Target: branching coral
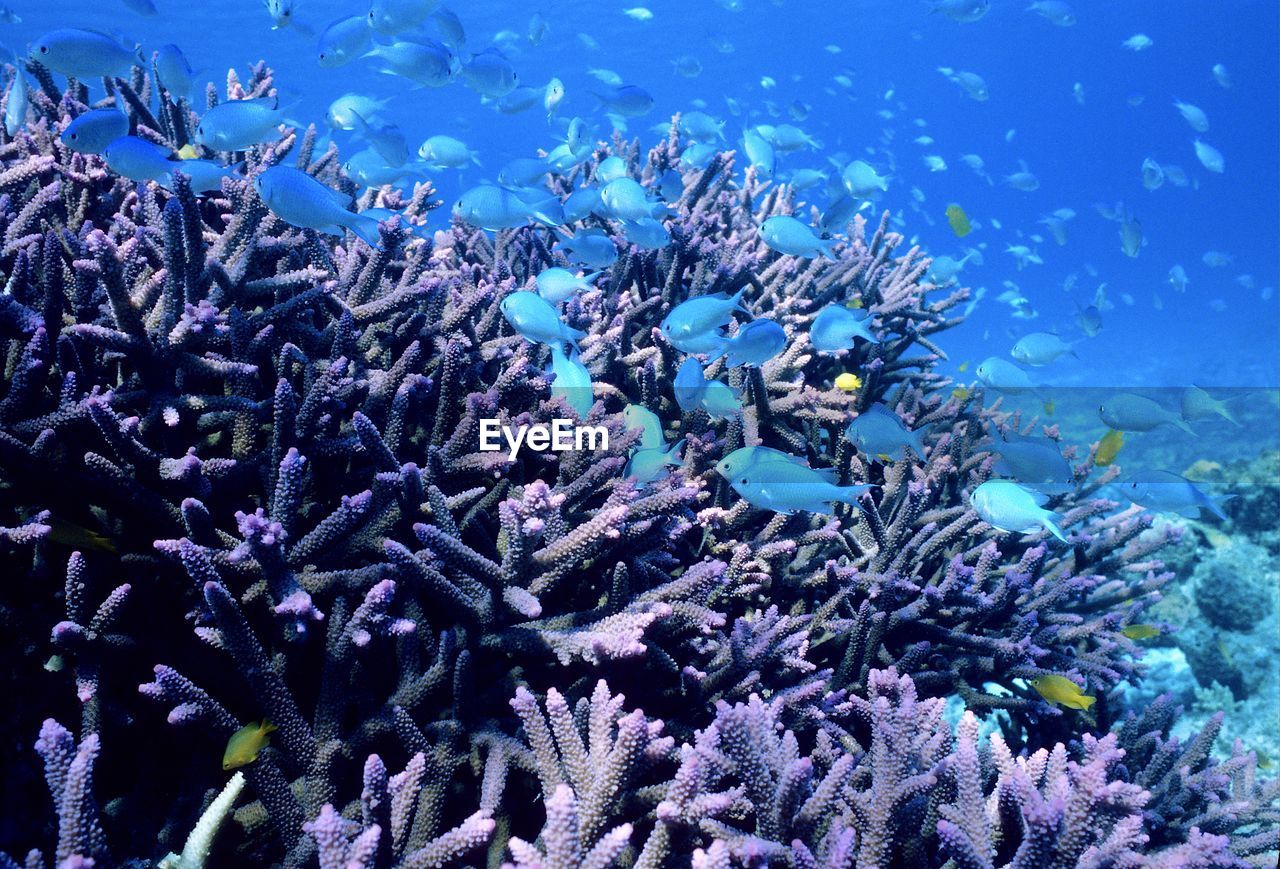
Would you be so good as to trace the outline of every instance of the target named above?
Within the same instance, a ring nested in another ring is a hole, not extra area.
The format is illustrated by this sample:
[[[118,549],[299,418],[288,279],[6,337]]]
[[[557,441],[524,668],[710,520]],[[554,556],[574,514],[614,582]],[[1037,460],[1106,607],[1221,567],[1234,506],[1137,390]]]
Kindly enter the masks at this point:
[[[245,793],[209,858],[300,865],[442,865],[479,858],[521,866],[787,863],[800,866],[924,862],[1133,861],[1142,853],[1248,857],[1273,845],[1275,784],[1256,782],[1247,757],[1215,767],[1201,748],[1180,762],[1192,778],[1169,778],[1179,755],[1156,724],[1125,725],[1118,748],[1109,689],[1140,674],[1139,651],[1122,633],[1167,582],[1148,517],[1094,497],[1106,476],[1081,460],[1075,490],[1056,499],[1071,545],[995,532],[967,508],[966,493],[993,474],[989,437],[1037,426],[975,396],[948,399],[934,367],[964,292],[927,283],[928,258],[888,228],[854,219],[833,260],[802,261],[769,251],[755,231],[762,218],[796,209],[790,189],[736,176],[729,152],[699,172],[678,166],[676,133],[649,153],[618,138],[548,185],[561,196],[590,181],[601,159],[616,155],[647,185],[670,169],[684,172],[686,191],[666,224],[672,243],[654,251],[630,245],[607,220],[586,219],[619,242],[620,257],[593,289],[564,303],[596,391],[586,421],[608,428],[609,444],[589,451],[481,453],[480,420],[531,425],[569,414],[544,373],[546,351],[511,333],[498,306],[548,266],[568,264],[552,230],[528,227],[490,235],[457,222],[428,240],[385,222],[378,248],[295,229],[271,215],[248,181],[228,178],[213,196],[125,182],[55,139],[62,124],[86,109],[86,92],[33,67],[35,123],[0,144],[3,388],[0,392],[0,558],[15,581],[3,590],[5,659],[25,662],[5,687],[37,708],[81,715],[80,740],[48,724],[39,741],[59,816],[56,859],[106,859],[108,840],[145,859],[177,850],[225,779],[217,764],[228,738],[263,717],[279,728],[245,770]],[[769,314],[787,330],[788,348],[760,369],[707,369],[742,392],[746,412],[726,423],[680,410],[671,388],[680,356],[655,327],[669,308],[692,296],[742,289],[750,315]],[[740,500],[712,468],[731,449],[771,445],[878,491],[834,516],[777,516]],[[850,417],[881,401],[926,434],[927,454],[886,464],[856,453],[841,434]],[[140,135],[178,147],[195,116],[141,72],[107,84]],[[652,485],[622,475],[637,434],[623,422],[626,403],[643,404],[687,444],[681,468]],[[819,308],[834,301],[861,305],[884,340],[832,357],[811,350],[806,333]],[[310,129],[251,150],[246,173],[289,162],[338,189],[355,189]],[[1063,713],[1028,686],[1047,673],[1073,678],[1100,698],[1091,714]],[[944,698],[956,694],[977,714],[999,711],[1005,734],[980,741],[971,716],[954,738],[942,719]],[[226,98],[270,93],[271,73],[258,65],[246,82],[230,77]],[[27,742],[38,726],[25,709],[5,725],[11,743]],[[854,394],[830,386],[845,368],[864,373]],[[416,217],[438,205],[423,185],[407,206]],[[361,204],[402,204],[387,190],[365,193]],[[155,781],[181,783],[173,799],[156,799]],[[3,840],[31,839],[31,827],[16,825]]]

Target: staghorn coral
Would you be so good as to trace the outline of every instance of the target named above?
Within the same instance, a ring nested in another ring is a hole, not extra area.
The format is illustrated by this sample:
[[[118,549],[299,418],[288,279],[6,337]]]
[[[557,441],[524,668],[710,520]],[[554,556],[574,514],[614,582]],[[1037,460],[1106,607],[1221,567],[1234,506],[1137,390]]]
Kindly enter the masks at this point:
[[[656,251],[619,241],[621,256],[597,286],[564,305],[597,390],[586,421],[608,427],[608,447],[560,454],[478,452],[480,419],[543,424],[568,411],[543,374],[546,353],[509,332],[497,306],[546,266],[566,264],[550,230],[526,228],[491,236],[457,222],[428,241],[387,222],[378,248],[297,230],[273,217],[245,180],[200,199],[179,176],[173,190],[127,183],[56,141],[56,130],[87,107],[82,86],[63,91],[35,67],[34,123],[0,144],[3,389],[0,399],[0,558],[21,581],[3,590],[5,659],[23,662],[4,687],[31,702],[6,725],[11,744],[27,743],[41,709],[81,717],[79,748],[63,728],[39,742],[54,775],[56,859],[106,859],[108,840],[147,860],[178,849],[225,780],[216,763],[229,736],[265,716],[279,728],[245,773],[245,796],[211,848],[210,859],[305,865],[441,865],[486,856],[494,864],[874,865],[900,860],[1010,861],[1137,860],[1149,843],[1193,863],[1270,848],[1275,785],[1254,782],[1248,759],[1217,767],[1199,750],[1191,784],[1168,780],[1171,749],[1155,728],[1130,768],[1106,730],[1121,718],[1107,692],[1141,673],[1139,650],[1121,634],[1169,581],[1158,552],[1171,538],[1143,514],[1094,497],[1109,477],[1075,454],[1079,486],[1058,499],[1071,546],[995,533],[968,509],[964,494],[993,474],[989,438],[1037,427],[982,396],[950,399],[934,367],[964,291],[927,283],[928,258],[887,227],[854,220],[833,261],[802,262],[767,250],[754,227],[796,206],[788,188],[736,176],[729,152],[695,173],[667,226],[673,243]],[[654,326],[684,298],[742,288],[752,315],[768,313],[788,330],[789,348],[759,369],[709,370],[743,392],[747,412],[724,424],[678,409],[670,387],[680,358]],[[762,442],[879,488],[873,500],[831,516],[776,516],[739,501],[712,468],[730,449]],[[927,456],[882,466],[856,454],[840,434],[851,415],[881,400],[929,435]],[[627,401],[646,405],[688,442],[682,468],[647,487],[622,476],[635,435],[621,420]],[[185,145],[194,115],[140,71],[107,84],[140,136]],[[813,354],[804,337],[817,310],[833,300],[860,303],[886,339],[834,357]],[[549,187],[561,195],[589,181],[601,158],[620,155],[645,183],[678,166],[677,127],[649,153],[617,137]],[[250,151],[247,175],[286,161],[349,191],[334,149],[316,155],[311,129]],[[1100,700],[1091,714],[1063,713],[1027,686],[1046,672],[1080,679]],[[4,842],[32,842],[29,770],[6,781]],[[998,710],[1004,733],[979,752],[973,717],[953,736],[942,721],[943,698],[955,694],[980,715]],[[230,75],[226,99],[271,93],[271,72],[259,64],[245,83]],[[848,367],[865,375],[854,395],[829,386]],[[439,205],[422,185],[408,205],[415,216]],[[402,206],[394,192],[372,191],[362,202]],[[1239,806],[1211,810],[1229,780]]]

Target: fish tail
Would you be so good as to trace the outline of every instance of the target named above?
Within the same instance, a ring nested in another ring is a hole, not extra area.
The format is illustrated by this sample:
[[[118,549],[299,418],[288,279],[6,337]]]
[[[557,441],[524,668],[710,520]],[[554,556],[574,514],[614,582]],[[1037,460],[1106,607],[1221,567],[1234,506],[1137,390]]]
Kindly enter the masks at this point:
[[[874,488],[873,484],[858,484],[845,487],[833,486],[835,500],[856,507],[860,506],[861,497]]]
[[[684,460],[680,457],[680,453],[686,445],[687,438],[683,437],[676,441],[672,446],[665,454],[664,459],[665,463],[670,464],[680,464]]]
[[[1204,506],[1212,512],[1216,516],[1223,521],[1227,521],[1228,517],[1221,505],[1226,502],[1237,497],[1235,494],[1228,494],[1215,498],[1206,495],[1204,499]]]
[[[343,225],[370,246],[376,248],[380,248],[380,236],[379,221],[369,216],[356,213],[347,212],[347,217],[343,219]]]
[[[1065,517],[1060,513],[1049,511],[1045,511],[1040,520],[1043,527],[1064,543],[1069,543],[1066,537],[1060,526],[1065,521]]]
[[[1220,416],[1238,427],[1242,425],[1228,406],[1226,401],[1220,400],[1215,403],[1214,411]]]

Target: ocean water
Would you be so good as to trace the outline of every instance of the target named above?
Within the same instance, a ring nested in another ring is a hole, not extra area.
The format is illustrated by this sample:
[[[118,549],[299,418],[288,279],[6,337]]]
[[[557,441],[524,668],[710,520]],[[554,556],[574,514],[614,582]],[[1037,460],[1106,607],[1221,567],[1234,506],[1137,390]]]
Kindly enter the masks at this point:
[[[1028,371],[1036,388],[1001,400],[1047,426],[1060,425],[1078,460],[1113,427],[1098,411],[1124,392],[1152,397],[1175,417],[1188,386],[1204,387],[1234,416],[1196,420],[1193,435],[1171,425],[1126,435],[1125,472],[1174,471],[1250,509],[1274,509],[1280,429],[1280,7],[1274,0],[1075,2],[1072,26],[1056,26],[1018,1],[994,0],[979,21],[963,23],[916,0],[643,0],[445,3],[465,28],[464,56],[498,45],[526,86],[542,89],[554,76],[566,92],[553,118],[541,106],[508,115],[460,81],[429,89],[374,71],[364,58],[335,69],[318,66],[316,35],[334,19],[367,11],[365,3],[297,0],[291,25],[275,30],[263,4],[247,0],[201,3],[155,0],[156,15],[143,15],[120,0],[7,0],[20,22],[0,24],[0,46],[22,55],[50,29],[74,27],[107,31],[149,52],[167,43],[178,44],[198,76],[223,90],[229,69],[247,80],[249,64],[266,61],[290,118],[316,127],[346,155],[363,146],[358,133],[328,128],[325,111],[342,94],[386,100],[379,121],[399,125],[412,153],[430,135],[452,135],[477,153],[478,165],[425,171],[446,205],[427,218],[432,230],[449,228],[449,204],[515,159],[535,156],[563,142],[568,119],[582,118],[594,139],[638,139],[643,149],[665,137],[673,115],[699,109],[724,122],[724,148],[741,150],[742,133],[761,124],[795,124],[815,144],[778,158],[775,180],[785,183],[799,170],[821,170],[828,180],[796,196],[803,218],[839,197],[841,170],[862,159],[888,178],[887,188],[866,199],[860,211],[873,226],[885,209],[911,245],[965,262],[954,283],[971,289],[964,323],[945,333],[939,372],[970,386],[987,357],[1009,358],[1014,343],[1030,333],[1052,333],[1071,343],[1072,352]],[[1205,722],[1217,703],[1228,706],[1225,733],[1280,763],[1280,682],[1275,665],[1278,529],[1233,511],[1230,524],[1164,515],[1186,534],[1174,566],[1192,580],[1171,590],[1159,618],[1248,673],[1245,688],[1193,677],[1186,652],[1166,642],[1153,657],[1152,678],[1124,688],[1135,709],[1168,690],[1189,708],[1188,722]],[[1182,622],[1201,586],[1228,581],[1251,557],[1261,564],[1258,595],[1270,613],[1260,623],[1236,630]],[[600,105],[607,75],[652,94],[653,108],[640,117],[612,117]],[[941,69],[980,75],[986,92],[977,100]],[[1225,172],[1212,171],[1196,157],[1197,138],[1225,157]],[[1174,105],[1177,99],[1203,109],[1209,128],[1195,131]],[[1141,225],[1141,243],[1126,254],[1118,212]],[[1078,319],[1086,305],[1098,308],[1102,330],[1085,336]],[[973,229],[961,238],[947,221],[950,206],[961,206]],[[1164,183],[1148,190],[1141,169],[1148,158],[1162,167]],[[1005,179],[1024,168],[1039,180],[1035,190],[1018,190]],[[1044,218],[1068,208],[1057,239]],[[26,843],[17,830],[3,829],[3,849]],[[547,31],[536,45],[528,36],[535,14]],[[1136,52],[1123,43],[1140,33],[1151,43]],[[1186,272],[1185,288],[1170,279],[1175,266]],[[1118,485],[1099,493],[1128,503]],[[429,19],[423,31],[439,39],[442,31]]]

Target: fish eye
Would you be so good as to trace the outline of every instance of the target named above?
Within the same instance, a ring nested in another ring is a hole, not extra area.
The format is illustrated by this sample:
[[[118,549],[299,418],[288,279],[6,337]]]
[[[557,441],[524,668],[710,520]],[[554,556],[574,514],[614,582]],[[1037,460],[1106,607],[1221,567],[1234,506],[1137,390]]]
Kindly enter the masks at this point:
[[[74,141],[78,138],[78,133],[73,132],[69,134],[69,138]]]
[[[748,478],[741,478],[740,483],[744,485],[748,484]]]
[[[50,51],[47,45],[41,45],[40,47],[40,51],[42,54],[46,54]]]

